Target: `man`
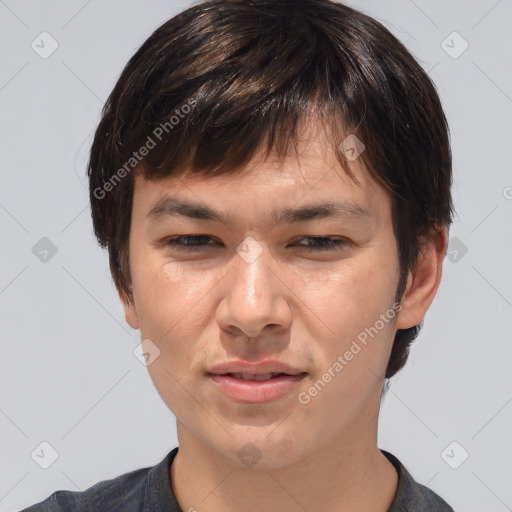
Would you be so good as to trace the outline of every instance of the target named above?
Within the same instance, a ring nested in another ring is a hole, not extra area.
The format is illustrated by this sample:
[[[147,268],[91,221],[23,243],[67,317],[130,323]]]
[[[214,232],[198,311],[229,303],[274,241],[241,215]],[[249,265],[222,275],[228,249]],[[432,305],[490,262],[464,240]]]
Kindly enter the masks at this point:
[[[445,117],[433,83],[400,42],[376,21],[342,4],[323,0],[212,0],[190,8],[159,27],[129,61],[106,104],[91,150],[89,170],[93,223],[99,243],[109,250],[111,271],[130,326],[139,329],[150,375],[161,397],[176,417],[179,445],[153,468],[144,468],[98,484],[83,492],[59,491],[27,510],[236,511],[392,512],[453,510],[442,498],[416,482],[397,458],[377,446],[378,413],[384,383],[401,369],[439,285],[452,214],[450,141]]]

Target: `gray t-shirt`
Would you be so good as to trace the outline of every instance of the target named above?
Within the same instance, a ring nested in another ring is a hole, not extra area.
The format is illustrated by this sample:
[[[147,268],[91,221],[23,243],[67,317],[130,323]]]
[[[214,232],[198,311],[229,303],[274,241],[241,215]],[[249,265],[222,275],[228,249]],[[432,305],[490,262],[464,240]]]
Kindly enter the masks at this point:
[[[25,509],[20,512],[80,512],[84,511],[105,512],[182,512],[177,502],[171,486],[169,468],[178,451],[177,446],[157,465],[132,471],[109,480],[104,480],[81,492],[60,490],[55,492],[45,500]],[[410,474],[396,457],[386,451],[380,450],[394,466],[399,476],[398,490],[388,512],[455,512],[452,508],[436,494],[427,488],[415,482]]]

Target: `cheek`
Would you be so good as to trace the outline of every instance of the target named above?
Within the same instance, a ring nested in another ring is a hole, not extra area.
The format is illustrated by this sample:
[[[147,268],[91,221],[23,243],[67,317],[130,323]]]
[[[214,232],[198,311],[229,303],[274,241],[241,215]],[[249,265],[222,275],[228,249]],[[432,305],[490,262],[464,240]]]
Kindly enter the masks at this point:
[[[204,343],[204,333],[208,331],[212,316],[211,294],[219,280],[217,273],[211,271],[187,271],[183,265],[155,260],[152,265],[149,255],[143,269],[138,277],[141,284],[136,299],[141,339],[150,339],[159,349],[159,356],[148,368],[151,378],[167,404],[174,407],[186,399],[182,389],[194,389],[194,370],[198,368],[198,363],[208,359],[208,352],[213,346]]]
[[[371,400],[376,400],[380,394],[380,379],[385,370],[389,357],[394,335],[394,329],[397,313],[393,308],[396,271],[389,269],[386,274],[381,266],[364,265],[352,266],[330,276],[323,285],[310,289],[309,299],[312,307],[321,321],[314,320],[318,334],[323,333],[324,337],[314,336],[315,328],[308,329],[318,341],[315,350],[317,358],[316,373],[311,380],[311,387],[306,390],[306,400],[311,398],[311,402],[307,407],[312,416],[322,418],[326,411],[343,409],[343,421],[356,418]],[[325,336],[326,331],[320,324],[329,326],[329,335]]]
[[[135,254],[132,260],[135,271],[133,278],[137,285],[136,305],[139,318],[141,332],[143,335],[152,333],[161,335],[179,325],[182,329],[185,324],[189,324],[197,319],[197,311],[202,309],[202,300],[212,285],[208,282],[212,272],[202,271],[196,268],[192,271],[187,269],[186,265],[167,261],[156,251],[148,249]]]
[[[318,362],[316,379],[324,380],[322,376],[329,381],[322,396],[310,410],[314,410],[324,401],[334,407],[342,402],[347,409],[347,414],[352,414],[348,409],[354,407],[354,415],[358,406],[365,403],[378,393],[379,378],[385,371],[394,336],[394,326],[398,312],[393,309],[395,290],[398,273],[392,251],[386,263],[379,255],[379,250],[357,261],[347,262],[338,272],[332,272],[325,281],[309,288],[309,303],[322,322],[315,321],[318,326],[326,324],[329,328],[329,335],[325,336],[326,329],[319,328],[316,335],[324,334],[321,345],[317,345]]]
[[[206,358],[205,347],[201,345],[201,336],[211,319],[211,313],[208,309],[208,292],[219,279],[213,279],[212,272],[186,271],[183,265],[168,263],[162,264],[161,259],[153,258],[148,254],[144,260],[144,265],[140,265],[137,279],[140,284],[136,298],[136,304],[140,327],[141,339],[149,339],[158,347],[159,355],[148,368],[150,376],[161,397],[173,411],[177,411],[182,415],[191,414],[188,409],[192,406],[183,390],[195,388],[195,377],[190,370],[197,366],[197,361],[202,361]],[[188,404],[182,412],[180,408],[185,403]]]
[[[368,254],[359,260],[347,261],[341,265],[337,271],[329,272],[327,278],[319,280],[317,276],[311,276],[307,281],[305,300],[318,315],[342,339],[356,335],[360,330],[371,325],[393,304],[396,284],[398,277],[398,270],[392,265],[393,257],[389,258],[388,263],[384,262],[375,254]]]

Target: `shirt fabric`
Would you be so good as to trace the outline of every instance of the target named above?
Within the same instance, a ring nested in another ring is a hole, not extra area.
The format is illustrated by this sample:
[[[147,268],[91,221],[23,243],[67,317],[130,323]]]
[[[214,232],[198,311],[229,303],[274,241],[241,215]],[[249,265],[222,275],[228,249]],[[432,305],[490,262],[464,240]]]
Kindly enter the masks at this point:
[[[171,486],[170,475],[170,466],[178,451],[177,446],[157,465],[132,471],[109,480],[104,480],[81,492],[62,490],[56,491],[46,499],[25,509],[20,512],[86,512],[187,512],[180,509]],[[397,458],[388,452],[380,450],[396,468],[399,478],[397,492],[388,512],[455,512],[452,508],[434,492],[416,482]]]

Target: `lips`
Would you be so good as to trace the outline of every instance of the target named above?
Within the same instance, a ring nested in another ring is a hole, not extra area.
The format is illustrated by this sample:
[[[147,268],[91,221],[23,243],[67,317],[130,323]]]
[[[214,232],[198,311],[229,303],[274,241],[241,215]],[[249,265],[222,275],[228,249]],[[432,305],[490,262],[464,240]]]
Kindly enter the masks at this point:
[[[272,372],[264,374],[247,374],[239,372],[235,373],[230,373],[224,374],[230,377],[240,379],[247,380],[264,381],[278,376],[287,375],[287,374],[281,372],[277,373],[278,372]]]
[[[267,375],[249,375],[255,380],[233,377],[229,374],[220,375],[214,374],[209,375],[211,382],[223,393],[225,397],[235,402],[243,404],[262,404],[289,397],[308,373],[304,372],[296,375],[280,374],[266,379]],[[257,380],[263,377],[263,380]]]
[[[264,380],[264,378],[273,378],[282,374],[292,376],[306,373],[303,369],[278,361],[267,360],[256,363],[250,363],[246,361],[239,360],[226,362],[213,366],[207,373],[217,375],[228,375],[235,378],[239,378],[247,380]]]
[[[212,383],[230,400],[243,404],[262,404],[290,396],[293,391],[306,376],[307,372],[298,367],[278,361],[267,360],[256,363],[250,363],[246,361],[238,360],[214,365],[207,373]]]

